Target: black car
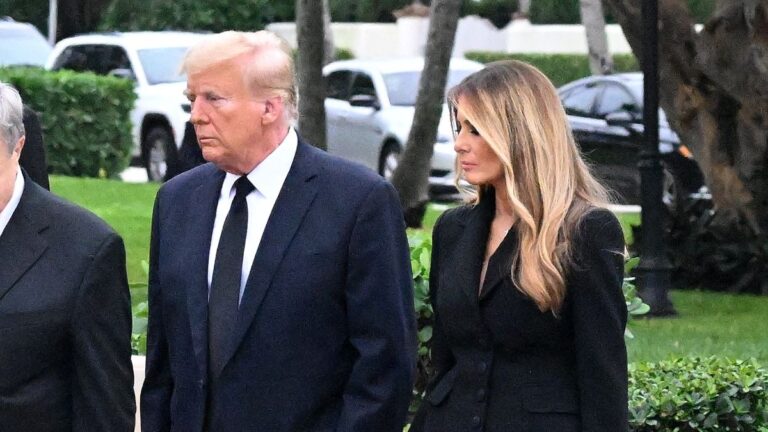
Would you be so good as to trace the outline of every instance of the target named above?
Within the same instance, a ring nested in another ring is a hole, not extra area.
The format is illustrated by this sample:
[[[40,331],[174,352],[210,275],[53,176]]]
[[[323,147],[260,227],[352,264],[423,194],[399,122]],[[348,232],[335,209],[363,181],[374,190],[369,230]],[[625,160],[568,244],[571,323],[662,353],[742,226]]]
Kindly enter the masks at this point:
[[[566,111],[574,136],[584,155],[593,167],[593,171],[604,184],[615,193],[618,201],[625,204],[640,204],[640,176],[638,165],[642,145],[643,117],[643,75],[639,73],[625,73],[612,75],[587,77],[562,86],[558,91]],[[665,172],[664,201],[669,205],[677,204],[681,198],[705,191],[703,176],[691,153],[680,141],[679,137],[672,131],[662,110],[659,110],[659,147]]]

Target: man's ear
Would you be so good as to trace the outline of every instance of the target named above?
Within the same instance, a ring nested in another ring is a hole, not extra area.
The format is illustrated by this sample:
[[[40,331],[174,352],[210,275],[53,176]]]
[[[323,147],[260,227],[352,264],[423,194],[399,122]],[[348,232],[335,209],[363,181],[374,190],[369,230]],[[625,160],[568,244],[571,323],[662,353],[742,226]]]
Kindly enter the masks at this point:
[[[271,124],[277,121],[283,117],[283,112],[284,108],[283,101],[282,97],[278,96],[274,96],[266,100],[264,106],[264,113],[262,117],[262,124],[266,125]]]
[[[18,141],[14,147],[13,152],[14,157],[18,160],[25,143],[25,136],[22,136]]]

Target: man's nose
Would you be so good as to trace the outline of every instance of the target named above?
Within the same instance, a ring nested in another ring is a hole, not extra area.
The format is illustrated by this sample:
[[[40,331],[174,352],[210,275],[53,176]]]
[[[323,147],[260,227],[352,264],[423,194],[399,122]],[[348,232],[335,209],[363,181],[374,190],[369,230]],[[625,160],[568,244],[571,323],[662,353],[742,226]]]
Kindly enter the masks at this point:
[[[190,122],[194,125],[200,124],[206,122],[207,116],[203,107],[202,101],[197,99],[191,102],[190,101],[191,107],[190,118]]]

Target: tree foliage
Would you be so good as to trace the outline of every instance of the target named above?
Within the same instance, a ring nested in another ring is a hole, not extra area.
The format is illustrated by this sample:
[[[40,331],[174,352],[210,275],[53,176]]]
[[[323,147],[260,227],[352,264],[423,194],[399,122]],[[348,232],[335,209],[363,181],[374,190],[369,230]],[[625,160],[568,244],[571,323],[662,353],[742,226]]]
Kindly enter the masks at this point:
[[[103,30],[202,30],[216,32],[228,30],[237,30],[250,31],[259,30],[271,22],[284,21],[293,21],[295,16],[294,2],[267,0],[214,0],[203,2],[191,0],[147,0],[142,8],[137,8],[134,0],[112,0],[99,27]]]

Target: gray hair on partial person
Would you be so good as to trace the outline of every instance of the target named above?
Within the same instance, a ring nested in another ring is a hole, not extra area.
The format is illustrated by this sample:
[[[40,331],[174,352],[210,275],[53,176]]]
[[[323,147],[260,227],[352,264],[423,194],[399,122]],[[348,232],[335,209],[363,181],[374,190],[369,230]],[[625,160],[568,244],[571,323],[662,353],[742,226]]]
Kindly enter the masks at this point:
[[[23,107],[21,98],[19,93],[15,88],[10,85],[0,81],[0,140],[7,146],[8,154],[12,153],[15,146],[21,137],[25,135],[25,131],[23,123]]]
[[[188,50],[181,64],[181,72],[188,74],[193,74],[244,55],[249,55],[244,75],[247,86],[255,92],[260,91],[265,92],[270,96],[281,96],[286,107],[287,121],[294,120],[297,115],[298,98],[296,87],[294,62],[291,48],[286,41],[270,31],[263,30],[255,32],[246,32],[228,31],[207,36]]]

